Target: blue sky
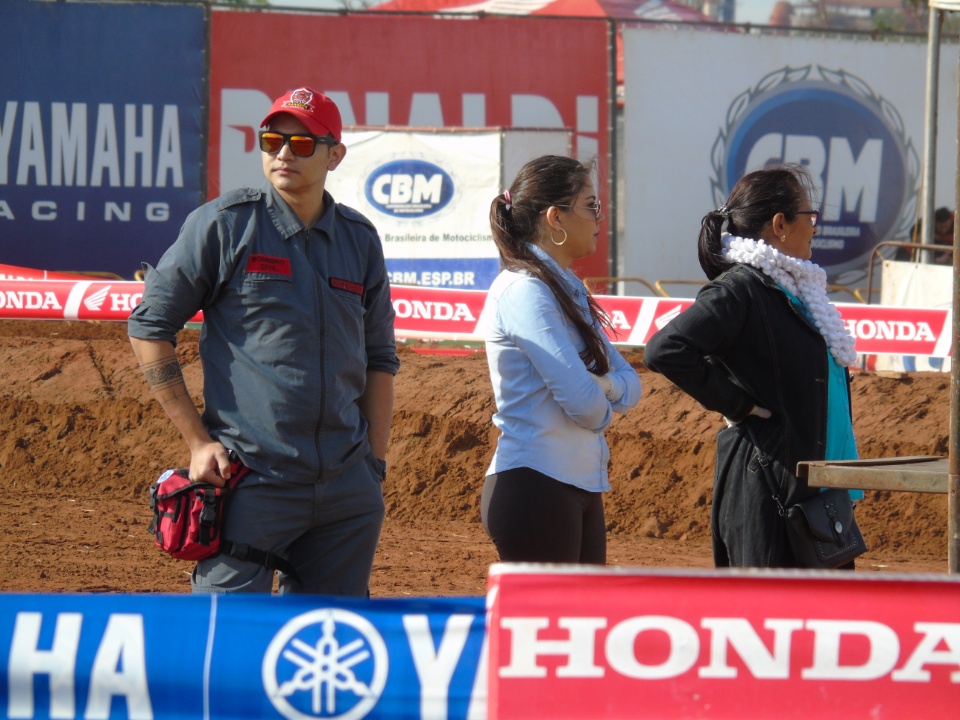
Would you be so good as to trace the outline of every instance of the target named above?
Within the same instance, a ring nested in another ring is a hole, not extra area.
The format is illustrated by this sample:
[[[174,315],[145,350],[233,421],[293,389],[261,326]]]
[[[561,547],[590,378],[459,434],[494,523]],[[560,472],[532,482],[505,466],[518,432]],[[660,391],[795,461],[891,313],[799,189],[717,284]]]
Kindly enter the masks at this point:
[[[736,17],[736,21],[739,23],[751,22],[757,24],[766,24],[776,0],[737,0]]]

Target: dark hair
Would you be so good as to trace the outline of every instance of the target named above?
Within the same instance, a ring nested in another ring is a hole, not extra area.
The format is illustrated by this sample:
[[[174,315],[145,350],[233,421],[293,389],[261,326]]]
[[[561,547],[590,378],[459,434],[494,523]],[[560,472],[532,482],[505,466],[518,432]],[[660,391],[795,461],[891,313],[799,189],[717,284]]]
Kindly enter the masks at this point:
[[[708,279],[712,280],[731,266],[722,256],[721,237],[726,222],[726,231],[733,235],[760,240],[764,229],[777,213],[782,213],[788,221],[793,222],[806,196],[811,203],[815,202],[813,180],[805,167],[797,164],[783,164],[748,173],[737,182],[723,206],[708,213],[702,218],[698,244],[699,262]]]
[[[572,205],[590,179],[592,167],[568,157],[548,155],[531,160],[521,168],[509,189],[509,202],[505,194],[498,195],[491,203],[490,214],[491,230],[500,255],[502,267],[510,270],[524,271],[544,282],[556,297],[565,316],[574,324],[586,346],[580,356],[589,370],[598,375],[606,374],[610,367],[601,335],[596,323],[609,328],[609,319],[589,293],[587,299],[592,322],[585,318],[574,300],[564,288],[560,280],[547,264],[527,247],[527,243],[535,244],[541,235],[541,213],[553,206]]]

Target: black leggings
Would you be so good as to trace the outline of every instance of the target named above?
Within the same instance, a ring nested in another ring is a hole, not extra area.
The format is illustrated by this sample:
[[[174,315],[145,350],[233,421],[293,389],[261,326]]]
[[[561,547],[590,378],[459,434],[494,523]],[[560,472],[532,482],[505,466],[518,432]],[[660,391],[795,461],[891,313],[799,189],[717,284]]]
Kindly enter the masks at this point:
[[[486,476],[481,497],[481,516],[484,527],[492,539],[503,562],[538,562],[606,564],[606,530],[601,492],[590,492],[556,480],[529,468],[523,467]]]

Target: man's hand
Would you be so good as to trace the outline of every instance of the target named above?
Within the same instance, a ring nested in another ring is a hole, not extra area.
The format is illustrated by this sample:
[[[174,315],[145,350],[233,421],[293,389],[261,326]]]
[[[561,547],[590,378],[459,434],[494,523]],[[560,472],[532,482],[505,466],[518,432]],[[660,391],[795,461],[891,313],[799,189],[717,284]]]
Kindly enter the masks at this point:
[[[230,464],[227,449],[217,441],[202,442],[191,449],[191,457],[189,479],[195,482],[200,481],[209,483],[222,488],[231,476]]]

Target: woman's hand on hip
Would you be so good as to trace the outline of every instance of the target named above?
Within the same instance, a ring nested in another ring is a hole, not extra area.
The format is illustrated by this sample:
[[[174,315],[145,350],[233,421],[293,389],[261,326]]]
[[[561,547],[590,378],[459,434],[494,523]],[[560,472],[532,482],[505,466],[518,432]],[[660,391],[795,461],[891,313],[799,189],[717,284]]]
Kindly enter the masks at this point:
[[[748,416],[755,416],[763,419],[767,419],[771,417],[772,413],[767,409],[757,405],[754,405],[750,412],[749,411]],[[730,418],[724,417],[724,419],[728,427],[733,427],[739,424],[740,421],[731,420]]]

